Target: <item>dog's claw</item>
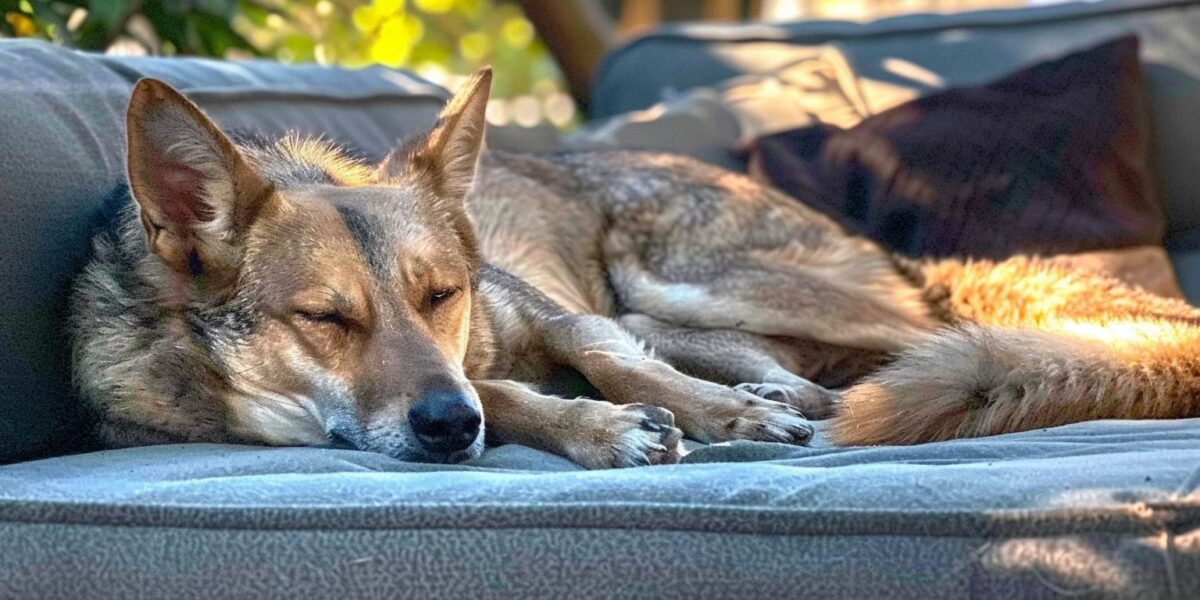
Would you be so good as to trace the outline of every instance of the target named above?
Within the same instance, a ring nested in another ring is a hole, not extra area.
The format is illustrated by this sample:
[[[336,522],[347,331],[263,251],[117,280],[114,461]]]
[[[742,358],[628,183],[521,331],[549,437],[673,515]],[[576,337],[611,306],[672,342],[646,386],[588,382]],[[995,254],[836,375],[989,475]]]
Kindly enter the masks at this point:
[[[664,430],[663,426],[649,418],[647,418],[642,420],[642,426],[647,429],[651,431],[660,432]]]
[[[646,466],[677,463],[681,455],[680,445],[683,435],[682,431],[673,426],[674,416],[671,412],[659,407],[637,404],[617,406],[606,403],[593,403],[588,409],[605,411],[593,435],[580,435],[580,444],[569,453],[574,461],[588,468],[612,468]]]
[[[801,411],[789,405],[764,399],[747,405],[744,413],[730,422],[729,427],[734,439],[775,442],[793,444],[806,444],[814,435],[814,428]]]

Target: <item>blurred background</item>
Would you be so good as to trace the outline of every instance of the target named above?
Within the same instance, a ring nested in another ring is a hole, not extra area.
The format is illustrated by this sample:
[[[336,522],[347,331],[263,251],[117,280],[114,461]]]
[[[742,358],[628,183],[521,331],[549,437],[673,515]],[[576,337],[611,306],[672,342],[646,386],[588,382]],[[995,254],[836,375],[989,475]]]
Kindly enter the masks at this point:
[[[183,55],[229,59],[270,58],[285,62],[312,62],[357,67],[375,64],[407,68],[447,88],[480,66],[491,64],[497,73],[488,121],[530,127],[549,123],[560,129],[571,129],[585,109],[591,72],[602,55],[614,45],[669,21],[774,21],[812,19],[865,20],[911,12],[941,12],[1034,4],[1054,0],[0,0],[0,36],[42,38],[77,49],[118,54]]]

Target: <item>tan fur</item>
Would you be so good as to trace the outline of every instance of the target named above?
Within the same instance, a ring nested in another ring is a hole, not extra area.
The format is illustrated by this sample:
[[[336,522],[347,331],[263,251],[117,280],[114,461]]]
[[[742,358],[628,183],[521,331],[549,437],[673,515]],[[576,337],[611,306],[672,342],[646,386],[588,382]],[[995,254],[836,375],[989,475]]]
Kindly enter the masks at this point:
[[[497,441],[522,444],[551,451],[564,456],[585,467],[598,468],[673,463],[679,459],[681,432],[673,427],[673,414],[661,408],[647,405],[631,404],[619,407],[609,403],[583,399],[567,399],[541,394],[520,383],[509,381],[477,381],[473,383],[479,392],[487,412],[492,415]]]
[[[1179,300],[1163,298],[1089,271],[1069,270],[1050,261],[1020,257],[1000,263],[946,261],[931,263],[921,270],[925,292],[951,315],[955,325],[901,353],[897,360],[844,394],[844,416],[837,421],[833,435],[842,444],[912,443],[1004,433],[1104,418],[1173,418],[1200,416],[1200,312]]]

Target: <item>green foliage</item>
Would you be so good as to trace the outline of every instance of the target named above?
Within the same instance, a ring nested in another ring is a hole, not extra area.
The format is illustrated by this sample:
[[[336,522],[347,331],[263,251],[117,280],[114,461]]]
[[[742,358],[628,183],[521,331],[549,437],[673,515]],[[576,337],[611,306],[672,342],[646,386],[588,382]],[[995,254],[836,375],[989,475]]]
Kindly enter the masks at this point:
[[[533,94],[544,100],[563,87],[555,64],[517,5],[499,0],[0,0],[0,35],[41,38],[84,50],[104,51],[118,44],[135,44],[151,54],[204,56],[221,58],[272,57],[285,62],[314,62],[355,67],[373,64],[410,68],[443,83],[490,63],[496,68],[495,97],[504,98]]]
[[[0,32],[7,36],[38,37],[76,48],[93,51],[104,51],[122,38],[135,40],[153,53],[222,56],[234,49],[253,55],[260,53],[231,25],[241,3],[226,0],[0,0],[0,10],[5,16]]]

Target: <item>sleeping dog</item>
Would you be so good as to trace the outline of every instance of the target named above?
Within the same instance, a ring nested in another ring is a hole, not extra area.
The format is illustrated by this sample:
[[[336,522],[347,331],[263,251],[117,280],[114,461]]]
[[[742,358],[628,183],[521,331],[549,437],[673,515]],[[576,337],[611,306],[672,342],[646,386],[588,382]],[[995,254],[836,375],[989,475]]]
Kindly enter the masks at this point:
[[[191,102],[162,82],[143,79],[133,90],[127,121],[129,199],[94,241],[94,256],[77,281],[72,306],[74,374],[105,442],[113,446],[202,441],[351,447],[409,460],[451,462],[478,456],[487,438],[539,447],[595,469],[677,462],[683,435],[706,443],[742,439],[804,444],[814,431],[806,418],[835,417],[834,440],[848,444],[910,443],[1000,433],[1100,418],[1162,418],[1200,415],[1200,313],[1185,304],[1029,257],[995,262],[902,262],[807,207],[737,174],[677,156],[630,151],[524,155],[481,151],[491,72],[484,70],[457,92],[430,131],[404,144],[375,166],[358,162],[327,143],[293,136],[270,142],[233,143]]]

